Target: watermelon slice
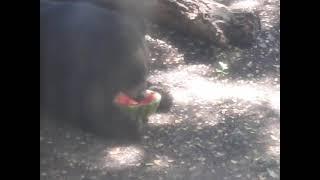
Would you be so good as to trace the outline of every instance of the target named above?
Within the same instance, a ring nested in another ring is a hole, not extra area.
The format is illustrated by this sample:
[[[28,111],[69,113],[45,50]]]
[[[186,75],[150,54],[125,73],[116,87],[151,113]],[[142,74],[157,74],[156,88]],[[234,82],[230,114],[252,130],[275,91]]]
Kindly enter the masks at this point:
[[[150,90],[146,90],[144,94],[144,98],[142,100],[138,101],[132,98],[125,94],[125,93],[121,92],[115,97],[114,102],[124,113],[128,113],[133,119],[138,121],[144,123],[146,122],[148,117],[152,114],[155,113],[160,103],[161,99],[161,95],[158,93]]]

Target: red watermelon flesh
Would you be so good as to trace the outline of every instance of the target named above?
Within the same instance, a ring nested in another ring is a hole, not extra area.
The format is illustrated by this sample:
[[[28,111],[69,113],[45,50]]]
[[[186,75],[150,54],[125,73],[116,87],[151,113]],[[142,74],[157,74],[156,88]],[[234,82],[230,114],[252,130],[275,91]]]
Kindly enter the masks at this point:
[[[124,93],[120,92],[122,93],[119,93],[115,99],[115,102],[120,105],[128,106],[133,105],[145,105],[151,103],[154,98],[154,92],[148,93],[145,98],[138,102]]]
[[[147,94],[145,98],[140,101],[139,104],[141,104],[145,105],[150,103],[150,101],[151,103],[154,98],[154,92],[150,92],[152,93]]]
[[[136,105],[139,103],[127,95],[123,93],[118,93],[120,94],[116,96],[115,101],[117,104],[122,105],[127,105],[125,106],[132,105]]]

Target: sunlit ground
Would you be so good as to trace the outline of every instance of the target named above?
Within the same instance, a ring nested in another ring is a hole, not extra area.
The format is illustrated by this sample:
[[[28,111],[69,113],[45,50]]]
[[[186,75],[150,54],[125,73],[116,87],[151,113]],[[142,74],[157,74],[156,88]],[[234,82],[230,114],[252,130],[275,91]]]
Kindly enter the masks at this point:
[[[153,171],[156,171],[163,170],[170,167],[175,160],[164,155],[155,155],[155,158],[151,160],[152,161],[146,163],[146,166],[149,166],[149,169]]]
[[[238,109],[233,112],[243,114],[249,111],[248,105],[249,103],[249,107],[256,106],[267,106],[280,116],[280,85],[273,83],[274,79],[253,79],[237,81],[231,81],[227,79],[221,80],[211,80],[200,75],[199,74],[200,69],[194,68],[197,66],[184,66],[163,74],[159,73],[153,76],[154,79],[161,79],[160,81],[165,84],[170,86],[171,92],[174,98],[174,103],[180,107],[189,106],[197,107],[194,112],[194,114],[201,116],[202,112],[200,111],[205,111],[209,108],[215,108],[215,104],[222,104],[226,101],[230,100],[236,104]],[[271,141],[265,146],[267,154],[278,159],[280,155],[280,130],[276,123],[267,126],[265,130],[271,133],[267,136]],[[166,114],[156,114],[150,117],[149,125],[154,126],[158,126],[167,125],[176,126],[190,118],[186,116],[179,117],[164,113]],[[194,121],[187,121],[191,125],[195,125],[196,130],[200,130],[204,127],[213,126],[217,125],[218,120],[209,122],[200,118],[198,118]],[[259,119],[263,120],[265,115],[259,115]],[[216,116],[215,120],[222,117]],[[208,70],[204,65],[202,68]],[[245,105],[240,104],[245,102]],[[232,110],[234,107],[230,107]]]
[[[107,148],[103,153],[104,155],[103,160],[99,163],[103,165],[99,168],[106,168],[110,170],[118,170],[135,167],[138,167],[142,165],[145,155],[145,151],[143,148],[139,147],[136,145],[123,145],[121,146],[116,146],[111,148]],[[171,163],[175,161],[174,159],[164,155],[156,155],[154,158],[144,163],[149,169],[149,170],[153,170],[158,171],[167,168],[169,168]]]
[[[140,162],[141,162],[144,156],[144,151],[141,147],[133,146],[135,145],[130,145],[128,146],[119,146],[111,148],[106,149],[104,152],[105,153],[104,160],[104,168],[113,169],[121,169],[134,166],[140,166]]]
[[[233,4],[232,5],[231,7],[235,7],[239,8],[250,9],[255,8],[259,5],[260,5],[259,1],[257,0],[242,0],[244,1],[240,1]]]
[[[267,102],[274,110],[280,110],[280,95],[279,88],[274,85],[268,84],[262,85],[255,82],[251,80],[245,80],[237,82],[219,81],[212,80],[212,81],[202,77],[189,71],[189,67],[185,67],[165,74],[160,74],[153,77],[153,78],[158,79],[162,79],[163,82],[172,86],[171,92],[174,98],[175,103],[184,105],[189,104],[206,104],[208,103],[213,104],[226,99],[237,99],[247,101],[254,104],[259,104],[263,102]]]

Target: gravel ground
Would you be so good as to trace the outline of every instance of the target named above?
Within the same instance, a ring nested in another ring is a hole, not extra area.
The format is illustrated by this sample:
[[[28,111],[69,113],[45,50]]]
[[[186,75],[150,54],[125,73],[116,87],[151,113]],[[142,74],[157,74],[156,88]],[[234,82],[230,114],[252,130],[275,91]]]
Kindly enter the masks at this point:
[[[279,0],[260,0],[261,5],[260,12],[262,23],[262,31],[255,45],[248,49],[241,49],[234,47],[223,49],[209,46],[202,42],[182,36],[175,32],[152,25],[150,33],[146,37],[151,53],[151,68],[149,80],[154,83],[160,83],[168,87],[173,97],[173,107],[169,112],[155,114],[151,116],[148,126],[145,130],[142,142],[138,144],[124,144],[120,145],[114,142],[99,139],[92,135],[70,127],[58,125],[45,120],[40,129],[40,179],[45,180],[107,180],[111,179],[176,180],[256,180],[280,179],[280,51]]]

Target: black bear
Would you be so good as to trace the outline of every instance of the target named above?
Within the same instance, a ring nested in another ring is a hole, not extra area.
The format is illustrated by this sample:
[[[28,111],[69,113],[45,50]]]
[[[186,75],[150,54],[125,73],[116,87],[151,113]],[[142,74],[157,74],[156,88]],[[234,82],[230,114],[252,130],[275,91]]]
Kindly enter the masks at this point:
[[[87,2],[58,2],[40,1],[40,112],[41,116],[47,116],[54,119],[71,122],[94,133],[107,137],[139,138],[139,132],[136,122],[126,115],[121,113],[113,104],[113,100],[116,94],[122,91],[134,97],[138,95],[145,86],[145,82],[147,73],[147,66],[148,54],[144,42],[144,37],[143,30],[139,21],[114,10],[109,9],[96,6]]]

